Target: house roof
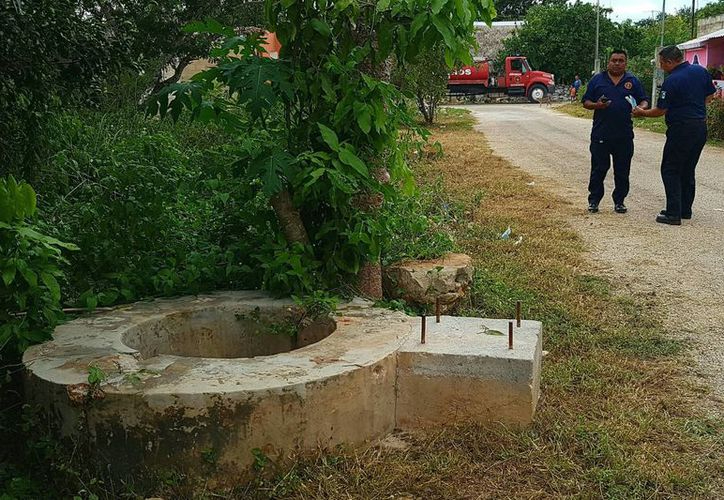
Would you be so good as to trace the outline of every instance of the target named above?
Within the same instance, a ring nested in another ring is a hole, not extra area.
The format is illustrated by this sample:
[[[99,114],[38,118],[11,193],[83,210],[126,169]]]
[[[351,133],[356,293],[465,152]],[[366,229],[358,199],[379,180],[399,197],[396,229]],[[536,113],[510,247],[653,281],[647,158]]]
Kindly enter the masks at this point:
[[[522,26],[526,22],[521,20],[516,21],[496,21],[492,22],[492,28],[516,28]],[[476,21],[474,24],[475,28],[479,28],[488,27],[487,23]]]
[[[724,29],[719,30],[686,42],[678,44],[678,48],[683,50],[692,49],[698,48],[703,46],[706,42],[712,39],[724,38]]]

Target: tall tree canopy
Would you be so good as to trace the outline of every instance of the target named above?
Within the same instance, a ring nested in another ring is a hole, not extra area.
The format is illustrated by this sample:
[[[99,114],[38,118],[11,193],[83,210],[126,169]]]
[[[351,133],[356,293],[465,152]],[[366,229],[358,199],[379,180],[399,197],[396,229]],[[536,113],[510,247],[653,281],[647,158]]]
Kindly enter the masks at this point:
[[[527,56],[534,68],[554,73],[559,81],[571,81],[576,74],[589,75],[593,65],[593,56],[595,49],[596,6],[578,1],[574,4],[557,4],[531,7],[525,18],[525,24],[509,39],[504,42],[507,53],[519,53]],[[603,14],[600,19],[600,48],[601,54],[605,53],[606,47],[610,47],[615,39],[616,26]],[[602,8],[604,14],[611,11]]]
[[[107,82],[123,70],[144,71],[159,75],[157,86],[177,80],[184,67],[193,59],[207,55],[213,41],[219,37],[184,32],[183,27],[192,20],[215,18],[236,28],[263,25],[263,1],[257,0],[66,0],[0,1],[0,152],[0,163],[9,171],[32,182],[36,179],[38,142],[47,113],[61,105],[87,105],[102,95]],[[160,69],[170,65],[173,71],[170,79],[162,83]]]
[[[724,14],[724,0],[718,0],[704,6],[697,11],[696,16],[699,20],[705,18],[722,14]]]
[[[497,20],[520,20],[524,18],[531,7],[539,5],[561,5],[566,3],[566,0],[499,0],[494,2],[497,10]]]

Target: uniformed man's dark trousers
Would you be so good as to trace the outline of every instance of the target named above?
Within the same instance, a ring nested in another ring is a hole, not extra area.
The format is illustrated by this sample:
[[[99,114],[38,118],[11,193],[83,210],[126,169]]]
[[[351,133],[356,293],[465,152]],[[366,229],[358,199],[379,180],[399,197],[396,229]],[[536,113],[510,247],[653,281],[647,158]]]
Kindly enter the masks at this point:
[[[695,169],[701,153],[707,139],[707,128],[705,120],[692,120],[668,125],[661,167],[661,174],[665,189],[666,197],[666,212],[670,217],[677,218],[691,216],[693,203],[695,195]]]
[[[615,189],[612,195],[615,204],[622,204],[629,192],[629,177],[631,161],[634,153],[633,137],[614,140],[602,140],[592,139],[590,147],[591,157],[591,171],[588,190],[589,194],[588,200],[590,204],[598,205],[604,195],[604,181],[611,164],[611,157],[613,160]]]

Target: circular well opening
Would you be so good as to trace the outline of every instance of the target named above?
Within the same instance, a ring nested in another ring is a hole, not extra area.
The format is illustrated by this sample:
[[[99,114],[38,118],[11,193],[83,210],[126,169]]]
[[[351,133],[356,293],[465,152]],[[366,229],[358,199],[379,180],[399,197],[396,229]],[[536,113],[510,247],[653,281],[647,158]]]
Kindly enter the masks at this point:
[[[314,320],[304,319],[299,312],[291,308],[281,306],[276,308],[261,308],[231,309],[217,308],[172,312],[160,318],[145,322],[125,332],[122,339],[126,345],[139,351],[144,359],[160,355],[172,355],[190,357],[230,358],[247,358],[277,354],[291,351],[322,340],[336,330],[336,324],[332,318],[324,317]]]

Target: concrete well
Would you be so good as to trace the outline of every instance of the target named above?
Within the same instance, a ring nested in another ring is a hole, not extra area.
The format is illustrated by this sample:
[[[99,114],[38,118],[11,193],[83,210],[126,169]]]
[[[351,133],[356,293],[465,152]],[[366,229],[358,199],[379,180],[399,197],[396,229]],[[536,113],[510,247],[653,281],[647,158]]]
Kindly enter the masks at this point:
[[[507,350],[507,339],[487,333],[503,328],[501,320],[443,317],[440,324],[429,323],[426,345],[419,344],[419,320],[356,300],[339,308],[333,320],[309,324],[293,338],[286,329],[295,312],[290,300],[274,300],[259,292],[230,292],[204,296],[139,303],[75,320],[56,329],[53,340],[29,349],[25,354],[28,398],[45,409],[59,426],[62,435],[89,445],[116,477],[175,469],[219,484],[239,482],[253,461],[255,448],[272,458],[281,460],[292,451],[331,447],[343,443],[354,445],[380,438],[397,427],[411,429],[459,421],[526,423],[532,420],[539,393],[541,324],[529,321],[516,331],[515,350]],[[100,368],[106,377],[100,384],[88,385],[89,367]]]

